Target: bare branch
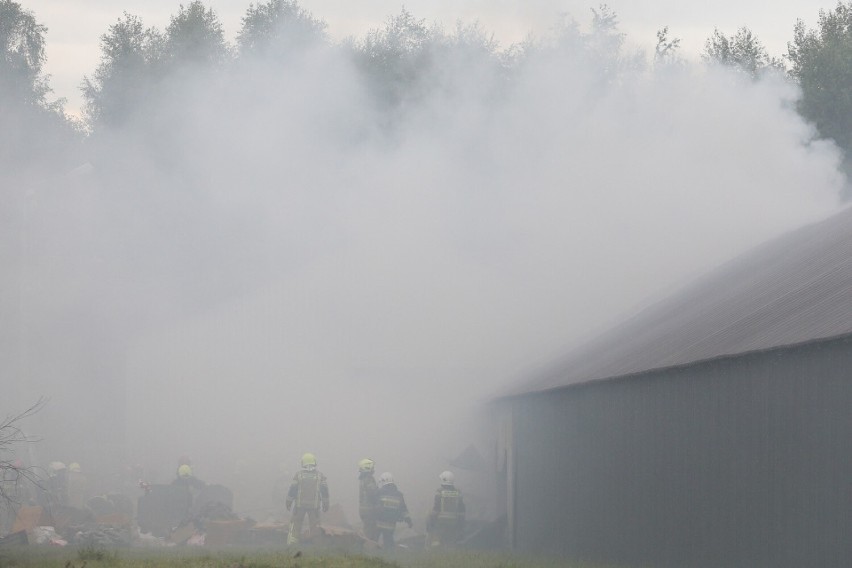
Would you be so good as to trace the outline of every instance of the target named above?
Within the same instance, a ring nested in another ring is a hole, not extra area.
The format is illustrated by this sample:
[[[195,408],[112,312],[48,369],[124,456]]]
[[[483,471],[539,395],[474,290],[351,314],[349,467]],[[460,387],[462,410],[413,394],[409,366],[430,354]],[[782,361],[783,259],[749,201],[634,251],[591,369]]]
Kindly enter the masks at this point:
[[[0,423],[0,503],[20,505],[20,496],[25,495],[24,485],[29,484],[37,488],[42,488],[41,479],[35,467],[31,465],[27,466],[20,460],[15,458],[14,445],[22,443],[31,443],[39,440],[27,435],[20,426],[20,422],[36,413],[47,404],[48,399],[40,397],[33,405],[21,412],[3,419]]]

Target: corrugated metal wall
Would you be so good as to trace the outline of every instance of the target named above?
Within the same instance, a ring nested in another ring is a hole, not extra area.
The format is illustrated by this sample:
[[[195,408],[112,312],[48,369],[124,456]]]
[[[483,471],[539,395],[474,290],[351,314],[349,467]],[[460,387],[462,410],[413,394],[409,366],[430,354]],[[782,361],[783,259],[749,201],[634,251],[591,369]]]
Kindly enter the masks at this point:
[[[852,566],[852,342],[849,338],[704,363],[687,368],[597,383],[514,400],[514,444],[516,468],[514,542],[519,550],[628,565],[750,567]]]

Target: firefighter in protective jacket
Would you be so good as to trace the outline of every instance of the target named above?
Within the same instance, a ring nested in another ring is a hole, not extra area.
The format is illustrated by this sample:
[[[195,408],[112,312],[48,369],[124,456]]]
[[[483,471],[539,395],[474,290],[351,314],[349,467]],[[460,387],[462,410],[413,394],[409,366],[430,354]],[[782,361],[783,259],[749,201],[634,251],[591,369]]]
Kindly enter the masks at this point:
[[[329,509],[329,492],[326,478],[317,468],[316,457],[310,453],[302,455],[301,464],[302,469],[295,475],[288,492],[285,503],[287,510],[292,510],[291,522],[288,537],[288,544],[294,544],[300,542],[304,518],[307,516],[309,521],[309,535],[312,537],[316,536],[319,522],[319,513],[321,508],[324,513]]]
[[[427,530],[429,534],[429,541],[432,546],[451,546],[458,543],[463,533],[465,520],[465,506],[461,492],[454,486],[454,474],[449,471],[445,471],[440,474],[441,487],[435,493],[433,509],[430,513],[427,523]]]
[[[405,522],[411,529],[412,523],[402,492],[397,488],[392,473],[386,472],[380,476],[378,483],[378,507],[376,521],[381,540],[382,547],[386,549],[393,549],[395,545],[394,540],[395,527],[398,522]]]
[[[366,457],[359,462],[359,515],[362,521],[364,536],[369,539],[374,541],[378,541],[379,534],[376,522],[377,509],[378,505],[378,486],[374,476],[374,461]]]

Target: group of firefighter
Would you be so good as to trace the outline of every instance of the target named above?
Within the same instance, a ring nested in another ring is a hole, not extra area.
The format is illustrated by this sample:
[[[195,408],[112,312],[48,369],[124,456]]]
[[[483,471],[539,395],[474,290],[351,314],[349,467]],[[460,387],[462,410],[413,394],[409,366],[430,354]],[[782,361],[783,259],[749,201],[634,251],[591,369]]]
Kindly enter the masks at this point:
[[[366,458],[359,461],[359,512],[365,537],[380,544],[385,549],[395,548],[394,533],[397,524],[405,522],[410,529],[413,524],[403,495],[390,472],[384,472],[375,480],[375,465],[373,460]],[[329,493],[327,479],[317,468],[316,456],[308,452],[301,457],[301,469],[294,477],[287,494],[285,504],[287,510],[292,512],[287,544],[297,544],[301,537],[305,518],[308,518],[310,534],[314,535],[318,529],[320,511],[327,512],[329,507]],[[457,544],[463,531],[465,519],[465,508],[462,494],[455,486],[453,472],[445,471],[439,475],[441,486],[435,493],[433,505],[427,520],[427,545],[432,546],[451,546]]]
[[[406,523],[410,529],[413,524],[403,495],[390,472],[385,472],[375,479],[375,462],[366,457],[358,462],[359,494],[359,513],[365,538],[377,543],[384,549],[395,548],[394,534],[397,523]],[[316,456],[306,452],[301,459],[301,468],[292,479],[285,500],[286,509],[291,512],[287,544],[300,543],[306,516],[310,535],[317,536],[320,512],[328,512],[330,503],[327,478],[317,469]],[[460,542],[465,522],[465,506],[461,492],[456,488],[453,473],[445,470],[439,475],[440,485],[434,495],[433,505],[427,519],[427,546],[452,546]],[[77,476],[82,476],[80,467],[76,462],[67,467],[62,462],[52,462],[42,495],[47,500],[42,505],[70,505],[82,508],[83,504],[69,499],[69,487]],[[196,493],[205,488],[206,484],[194,476],[189,458],[180,457],[173,485],[186,486],[190,493]],[[141,480],[138,485],[148,492],[149,485]],[[15,484],[20,491],[25,484]]]

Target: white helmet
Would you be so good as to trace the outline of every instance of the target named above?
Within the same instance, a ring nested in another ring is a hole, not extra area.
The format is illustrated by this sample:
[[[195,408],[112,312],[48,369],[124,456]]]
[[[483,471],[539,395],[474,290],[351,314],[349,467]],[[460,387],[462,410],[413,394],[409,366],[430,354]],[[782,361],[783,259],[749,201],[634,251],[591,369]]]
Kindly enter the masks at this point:
[[[442,485],[454,485],[454,474],[450,471],[445,471],[440,474],[439,478]]]
[[[50,476],[56,476],[61,471],[66,470],[66,466],[63,462],[55,461],[50,463],[48,467]]]
[[[383,472],[379,478],[378,483],[378,487],[383,487],[386,485],[395,483],[392,473],[388,472]]]

